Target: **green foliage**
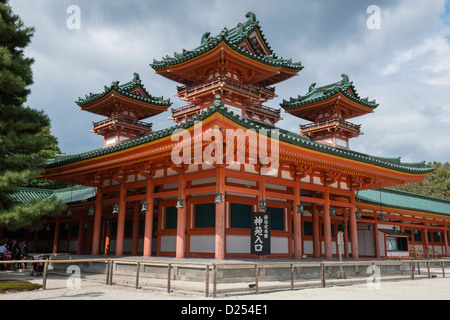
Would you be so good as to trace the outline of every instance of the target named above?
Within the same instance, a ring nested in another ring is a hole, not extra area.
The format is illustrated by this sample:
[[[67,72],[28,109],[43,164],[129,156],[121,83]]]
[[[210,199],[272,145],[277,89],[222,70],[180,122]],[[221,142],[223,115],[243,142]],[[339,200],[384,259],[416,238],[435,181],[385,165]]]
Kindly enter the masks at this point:
[[[52,216],[60,213],[64,206],[53,198],[29,203],[13,203],[8,195],[18,187],[34,186],[37,182],[36,178],[40,175],[46,159],[53,157],[55,153],[61,153],[57,145],[57,139],[50,134],[50,120],[44,112],[22,106],[30,92],[29,86],[33,83],[31,66],[34,60],[23,56],[23,50],[30,42],[35,28],[25,28],[19,17],[12,12],[7,0],[0,0],[0,227],[4,226],[11,230],[22,228],[36,228],[41,226],[40,217],[45,216]]]
[[[405,191],[424,195],[443,199],[450,200],[450,163],[442,164],[438,162],[428,163],[427,167],[435,168],[435,170],[427,177],[427,181],[423,183],[417,183],[406,185],[396,187],[395,189],[401,190]]]

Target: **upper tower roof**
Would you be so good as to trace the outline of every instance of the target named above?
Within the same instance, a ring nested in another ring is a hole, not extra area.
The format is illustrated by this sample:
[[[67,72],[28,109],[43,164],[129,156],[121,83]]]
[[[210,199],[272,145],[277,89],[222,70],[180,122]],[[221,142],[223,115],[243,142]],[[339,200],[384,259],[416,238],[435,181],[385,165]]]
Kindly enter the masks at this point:
[[[110,86],[104,86],[104,92],[95,94],[91,93],[83,98],[80,97],[76,103],[80,106],[82,110],[108,117],[117,112],[117,109],[133,109],[138,119],[145,119],[163,112],[167,110],[172,104],[169,99],[166,100],[162,97],[154,97],[148,93],[142,84],[139,74],[135,73],[133,79],[125,84],[119,85],[119,81],[112,82]]]
[[[378,106],[375,100],[369,101],[369,98],[360,98],[352,82],[347,75],[343,74],[340,81],[324,86],[316,88],[316,83],[311,84],[308,93],[303,96],[299,96],[296,98],[292,98],[288,101],[284,100],[280,105],[289,113],[309,121],[315,121],[318,113],[322,113],[327,108],[337,105],[341,107],[342,115],[345,119],[357,117],[367,113],[373,112]]]
[[[202,37],[200,46],[192,50],[183,49],[181,53],[174,53],[173,58],[167,55],[160,61],[155,60],[150,65],[157,73],[175,81],[188,85],[202,83],[206,81],[211,72],[229,70],[230,64],[244,73],[240,79],[242,83],[248,84],[271,85],[287,79],[297,74],[303,67],[300,62],[292,62],[292,59],[285,59],[277,57],[269,45],[254,14],[250,12],[245,16],[249,19],[244,23],[240,23],[235,27],[231,29],[224,28],[218,36],[211,36],[210,32],[206,32]]]

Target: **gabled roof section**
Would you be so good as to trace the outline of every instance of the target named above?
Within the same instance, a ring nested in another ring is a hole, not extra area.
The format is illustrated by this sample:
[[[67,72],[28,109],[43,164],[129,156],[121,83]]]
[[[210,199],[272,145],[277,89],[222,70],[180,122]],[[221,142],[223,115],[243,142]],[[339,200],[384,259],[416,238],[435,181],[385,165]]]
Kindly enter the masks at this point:
[[[60,189],[54,189],[22,188],[18,188],[14,189],[12,193],[8,194],[8,196],[13,202],[20,203],[28,203],[49,198],[53,196],[57,199],[67,204],[76,204],[91,201],[95,199],[96,193],[95,188],[91,187],[77,186],[73,186],[75,187]]]
[[[95,94],[91,93],[87,95],[83,98],[79,97],[78,101],[76,102],[82,109],[96,113],[96,112],[89,109],[89,105],[90,106],[101,100],[107,96],[115,92],[123,97],[131,99],[137,102],[161,108],[163,112],[172,105],[169,99],[164,100],[164,97],[154,97],[147,91],[143,85],[138,73],[134,73],[134,76],[132,80],[124,84],[120,85],[118,81],[112,82],[110,86],[105,86],[103,92]]]
[[[53,168],[110,154],[128,149],[167,137],[171,136],[174,131],[178,129],[187,129],[194,126],[195,122],[204,120],[217,112],[238,124],[248,129],[258,130],[264,128],[268,130],[267,135],[271,136],[271,129],[277,129],[279,133],[278,137],[280,141],[319,152],[336,156],[393,170],[413,174],[428,174],[435,169],[426,167],[424,162],[413,164],[405,164],[401,162],[399,158],[390,159],[377,157],[316,142],[309,138],[289,131],[243,118],[229,110],[221,104],[214,105],[205,109],[200,113],[185,121],[177,125],[158,131],[156,131],[140,138],[109,147],[88,152],[72,156],[67,156],[60,160],[54,161],[49,161],[46,166],[47,169]]]
[[[257,62],[268,66],[289,69],[297,72],[303,69],[301,62],[293,62],[292,59],[285,59],[277,57],[269,45],[263,33],[254,13],[250,12],[245,16],[249,19],[244,23],[240,23],[232,29],[224,28],[219,35],[211,36],[210,32],[206,32],[202,37],[200,46],[192,50],[187,50],[183,49],[181,53],[174,52],[174,57],[167,55],[159,61],[155,59],[150,65],[153,69],[157,70],[175,66],[203,55],[208,52],[212,51],[220,45],[224,43],[234,51]]]
[[[385,188],[385,189],[359,191],[357,195],[357,202],[379,206],[402,209],[413,211],[429,213],[433,213],[450,216],[450,201],[442,199],[416,194],[398,190]]]
[[[347,98],[355,102],[368,108],[374,109],[379,106],[374,99],[370,102],[368,98],[360,98],[354,86],[352,81],[350,81],[348,76],[342,73],[342,80],[328,85],[316,88],[316,83],[311,84],[309,91],[306,95],[302,96],[299,95],[298,98],[292,98],[288,101],[284,100],[280,105],[285,109],[290,109],[295,108],[328,99],[340,93]]]

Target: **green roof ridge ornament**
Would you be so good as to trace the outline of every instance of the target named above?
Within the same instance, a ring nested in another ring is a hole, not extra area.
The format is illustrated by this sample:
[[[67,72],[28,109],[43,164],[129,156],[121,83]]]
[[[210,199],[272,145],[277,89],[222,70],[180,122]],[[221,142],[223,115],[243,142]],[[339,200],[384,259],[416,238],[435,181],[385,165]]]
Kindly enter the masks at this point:
[[[312,83],[309,88],[309,92],[311,92],[315,90],[317,89],[315,89],[316,83]]]
[[[202,45],[208,42],[209,42],[210,38],[211,40],[210,34],[212,33],[208,32],[205,32],[202,37],[201,39],[201,43]]]
[[[342,74],[341,77],[343,78],[342,81],[343,85],[345,83],[347,83],[349,82],[349,78],[346,74]]]
[[[246,16],[248,19],[247,23],[245,24],[248,25],[258,22],[256,20],[256,15],[252,12],[248,12],[246,15]]]
[[[140,75],[139,74],[135,72],[133,75],[133,82],[138,83],[140,83],[141,82],[140,77]]]

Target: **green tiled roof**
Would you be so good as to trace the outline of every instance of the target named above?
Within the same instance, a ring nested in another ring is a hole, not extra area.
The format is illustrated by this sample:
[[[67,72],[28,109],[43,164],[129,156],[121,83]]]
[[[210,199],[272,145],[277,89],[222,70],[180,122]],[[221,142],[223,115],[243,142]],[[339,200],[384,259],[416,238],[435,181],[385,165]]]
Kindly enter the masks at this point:
[[[119,81],[114,81],[109,87],[107,86],[104,87],[104,92],[95,94],[90,93],[83,98],[79,97],[79,100],[75,102],[81,107],[89,104],[102,98],[108,94],[112,91],[114,91],[126,97],[139,101],[159,106],[170,107],[172,104],[169,99],[166,100],[162,97],[154,97],[151,95],[149,93],[142,84],[139,74],[135,73],[133,80],[119,86]],[[143,91],[146,96],[144,97],[129,92],[139,87]]]
[[[8,194],[8,197],[14,202],[23,203],[27,203],[35,201],[44,199],[51,196],[53,194],[53,190],[46,189],[24,188],[16,188],[12,193]]]
[[[72,188],[56,189],[57,190],[48,189],[26,188],[17,188],[11,193],[8,196],[12,201],[20,203],[27,203],[48,198],[53,196],[65,203],[69,204],[73,204],[91,201],[95,199],[96,193],[96,188],[90,187],[80,186],[76,186]]]
[[[442,214],[450,216],[450,201],[426,196],[411,193],[392,189],[386,189],[370,190],[359,191],[357,195],[357,201],[360,202],[385,207],[398,208],[413,211]]]
[[[360,98],[353,84],[349,79],[347,75],[343,74],[341,81],[331,84],[322,87],[316,88],[314,83],[310,86],[309,91],[306,95],[302,96],[298,96],[298,98],[292,98],[288,101],[284,100],[280,105],[285,109],[298,107],[330,98],[338,93],[342,94],[349,99],[369,108],[375,109],[378,105],[375,100],[369,102],[368,98]],[[348,92],[350,90],[353,92],[354,96]]]
[[[271,48],[268,44],[261,29],[258,21],[253,13],[249,12],[246,16],[249,20],[244,23],[240,23],[235,27],[229,30],[225,27],[220,34],[212,37],[208,31],[203,35],[200,46],[192,50],[187,50],[183,49],[182,53],[175,53],[173,57],[166,55],[160,62],[154,59],[152,64],[149,65],[155,69],[164,68],[168,66],[176,65],[194,58],[211,50],[218,46],[221,42],[224,42],[234,50],[252,59],[267,65],[288,68],[288,69],[299,70],[304,69],[300,62],[292,62],[292,59],[286,59],[280,58],[274,54]],[[253,46],[251,39],[249,37],[251,33],[256,30],[258,30],[264,43],[270,52],[270,55],[259,53],[254,54],[238,47],[247,39],[255,52],[257,52]]]
[[[66,156],[59,160],[52,160],[47,163],[46,168],[52,168],[102,156],[148,143],[171,135],[177,129],[187,129],[193,126],[196,121],[201,121],[217,112],[248,129],[255,129],[256,131],[262,128],[268,129],[268,136],[271,136],[270,129],[275,129],[279,130],[279,140],[287,143],[323,153],[374,165],[402,172],[417,174],[431,173],[434,169],[425,167],[425,163],[407,164],[402,163],[398,157],[393,159],[376,157],[354,151],[347,150],[317,142],[307,137],[282,129],[243,118],[219,104],[217,107],[214,103],[211,107],[204,109],[202,113],[196,115],[182,123],[165,129],[153,132],[140,138],[105,148],[95,150],[84,153],[71,156]]]

